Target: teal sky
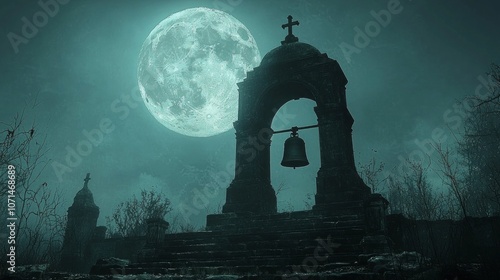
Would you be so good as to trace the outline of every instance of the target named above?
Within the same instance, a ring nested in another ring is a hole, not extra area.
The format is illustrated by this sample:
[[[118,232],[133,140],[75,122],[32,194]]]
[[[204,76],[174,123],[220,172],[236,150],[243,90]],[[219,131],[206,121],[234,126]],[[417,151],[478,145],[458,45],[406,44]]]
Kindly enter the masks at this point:
[[[500,3],[495,1],[408,1],[284,1],[217,0],[213,1],[87,1],[73,0],[59,7],[59,11],[27,41],[13,48],[8,33],[22,35],[23,17],[31,21],[37,12],[43,11],[37,1],[5,1],[0,1],[0,121],[8,122],[37,96],[39,105],[25,114],[27,122],[35,121],[41,137],[47,136],[48,159],[65,165],[68,148],[75,148],[85,137],[83,131],[98,128],[103,119],[109,119],[114,129],[105,135],[103,141],[69,171],[58,177],[51,164],[44,170],[41,180],[64,193],[66,200],[63,211],[71,204],[73,197],[81,187],[86,173],[90,172],[93,179],[89,184],[101,213],[99,223],[104,224],[104,218],[119,201],[153,185],[171,197],[174,209],[188,207],[194,211],[188,221],[202,226],[206,214],[216,212],[225,202],[226,179],[220,184],[215,178],[219,175],[232,179],[234,169],[228,168],[235,155],[234,130],[209,138],[196,138],[180,135],[167,129],[155,120],[142,102],[121,99],[137,92],[137,67],[139,51],[145,38],[160,21],[177,11],[200,6],[224,10],[245,24],[255,38],[262,56],[279,45],[287,32],[280,28],[290,13],[301,24],[293,30],[299,41],[309,43],[339,62],[349,81],[347,88],[348,106],[355,120],[353,135],[356,162],[365,163],[373,157],[385,162],[388,169],[399,164],[398,158],[426,148],[416,144],[432,139],[432,132],[441,129],[449,136],[442,144],[453,145],[452,134],[460,129],[460,108],[453,105],[465,96],[473,94],[493,62],[500,63],[500,38],[498,34]],[[315,178],[319,165],[319,150],[317,129],[300,132],[307,145],[310,166],[295,170],[282,168],[279,164],[286,135],[276,135],[272,140],[272,184],[276,188],[283,182],[285,186],[278,196],[278,207],[282,210],[302,210],[309,203],[308,194],[315,194]],[[278,114],[289,114],[288,124],[276,117],[273,129],[316,124],[312,101],[300,100],[288,103]],[[358,30],[369,31],[382,10],[392,10],[391,17],[376,29],[359,45]],[[194,203],[207,184],[218,184],[220,192]],[[128,113],[118,114],[111,109],[114,101],[128,106]]]

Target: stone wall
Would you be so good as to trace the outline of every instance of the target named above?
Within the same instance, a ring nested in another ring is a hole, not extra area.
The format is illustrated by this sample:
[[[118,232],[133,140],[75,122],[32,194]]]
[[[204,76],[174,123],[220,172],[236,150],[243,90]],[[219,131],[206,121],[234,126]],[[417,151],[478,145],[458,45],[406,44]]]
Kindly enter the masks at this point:
[[[500,217],[470,218],[461,221],[445,220],[432,221],[408,219],[399,214],[395,215],[388,215],[387,220],[388,234],[394,243],[394,249],[397,251],[416,251],[421,253],[426,256],[443,263],[472,262],[496,262],[500,261]]]

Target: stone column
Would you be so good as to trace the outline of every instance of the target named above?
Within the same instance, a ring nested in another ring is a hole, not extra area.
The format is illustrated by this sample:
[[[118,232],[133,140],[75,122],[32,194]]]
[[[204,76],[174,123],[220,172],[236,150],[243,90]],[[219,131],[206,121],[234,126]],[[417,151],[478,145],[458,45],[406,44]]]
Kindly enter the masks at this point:
[[[277,202],[275,192],[271,185],[270,178],[270,138],[272,135],[272,130],[268,127],[246,121],[238,121],[234,124],[236,131],[236,154],[235,177],[226,191],[226,202],[222,210],[223,213],[277,213]]]
[[[104,240],[106,235],[107,227],[105,226],[97,226],[94,231],[93,240],[97,241],[100,240]]]
[[[361,244],[365,253],[385,253],[389,252],[390,243],[392,243],[387,236],[386,217],[386,211],[389,203],[381,194],[371,194],[364,202],[365,222],[367,235],[362,239]]]
[[[137,262],[153,262],[158,260],[158,255],[162,250],[162,246],[164,243],[165,233],[170,224],[161,218],[151,218],[146,220],[147,229],[146,236],[146,243],[144,247],[137,253]]]
[[[146,242],[147,245],[153,245],[157,246],[159,245],[163,245],[165,236],[165,233],[169,226],[169,223],[164,220],[160,218],[151,218],[146,221],[147,225]]]
[[[318,172],[317,181],[316,208],[333,203],[363,200],[366,196],[370,194],[370,190],[364,183],[358,174],[355,167],[352,141],[351,128],[354,121],[351,115],[343,103],[329,103],[314,108],[318,118],[321,161],[321,166]]]

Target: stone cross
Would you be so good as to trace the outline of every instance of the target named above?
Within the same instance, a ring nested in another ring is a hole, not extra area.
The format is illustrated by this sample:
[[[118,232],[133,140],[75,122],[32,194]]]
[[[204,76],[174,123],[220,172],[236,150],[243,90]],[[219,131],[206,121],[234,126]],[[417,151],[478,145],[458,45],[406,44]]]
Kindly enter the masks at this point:
[[[292,34],[292,26],[295,25],[299,26],[299,22],[297,21],[292,21],[293,17],[290,15],[286,18],[288,19],[288,23],[282,25],[283,30],[284,29],[288,27],[288,34],[285,39],[285,41],[282,41],[282,44],[290,43],[299,41],[298,40],[298,38]]]
[[[84,180],[85,184],[84,182],[84,187],[87,187],[88,183],[88,180],[89,182],[91,178],[90,177],[90,173],[87,173],[86,178]]]
[[[287,24],[283,24],[282,27],[284,30],[287,26],[288,28],[288,33],[289,37],[291,34],[293,37],[292,32],[292,27],[293,25],[297,25],[298,27],[299,23],[298,21],[294,21],[292,22],[293,17],[290,15],[286,18],[288,19],[288,23]]]

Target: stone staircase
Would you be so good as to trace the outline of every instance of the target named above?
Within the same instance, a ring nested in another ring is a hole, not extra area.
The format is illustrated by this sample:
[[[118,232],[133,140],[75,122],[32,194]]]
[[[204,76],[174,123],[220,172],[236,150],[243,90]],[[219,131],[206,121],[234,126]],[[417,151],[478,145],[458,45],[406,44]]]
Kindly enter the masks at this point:
[[[107,273],[138,274],[146,273],[176,275],[218,275],[222,274],[243,275],[278,275],[340,270],[344,267],[357,265],[358,256],[363,253],[360,243],[366,234],[365,223],[362,205],[351,205],[351,209],[343,208],[333,214],[328,210],[316,210],[266,215],[219,214],[207,216],[207,231],[171,234],[167,234],[160,244],[150,244],[139,254],[138,262],[117,268]]]

